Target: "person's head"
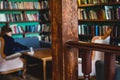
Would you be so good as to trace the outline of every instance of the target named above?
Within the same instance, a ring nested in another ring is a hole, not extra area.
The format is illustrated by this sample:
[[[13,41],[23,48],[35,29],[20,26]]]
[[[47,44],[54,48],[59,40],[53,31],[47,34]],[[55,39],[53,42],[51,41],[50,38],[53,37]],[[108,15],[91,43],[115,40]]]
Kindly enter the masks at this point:
[[[1,29],[1,34],[4,35],[12,36],[12,32],[11,28],[7,26],[3,26]]]

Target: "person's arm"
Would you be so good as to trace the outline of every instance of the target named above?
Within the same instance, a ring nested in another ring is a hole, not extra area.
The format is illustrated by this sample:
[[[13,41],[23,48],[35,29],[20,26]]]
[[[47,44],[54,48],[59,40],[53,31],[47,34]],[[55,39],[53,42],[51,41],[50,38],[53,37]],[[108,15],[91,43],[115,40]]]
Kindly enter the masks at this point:
[[[17,42],[15,42],[15,49],[16,51],[27,50],[28,48],[28,47]]]
[[[14,40],[15,39],[6,35],[3,37],[5,41],[5,45],[4,50],[6,56],[12,55],[13,54],[22,50],[24,50],[29,49],[25,46],[15,42]]]

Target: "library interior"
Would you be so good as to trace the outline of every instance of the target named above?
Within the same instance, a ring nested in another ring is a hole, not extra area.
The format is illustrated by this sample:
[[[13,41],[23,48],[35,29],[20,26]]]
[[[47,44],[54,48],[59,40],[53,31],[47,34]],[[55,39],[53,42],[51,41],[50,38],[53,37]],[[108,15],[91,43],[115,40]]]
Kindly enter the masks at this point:
[[[119,80],[120,78],[120,32],[120,0],[0,0],[0,80]]]

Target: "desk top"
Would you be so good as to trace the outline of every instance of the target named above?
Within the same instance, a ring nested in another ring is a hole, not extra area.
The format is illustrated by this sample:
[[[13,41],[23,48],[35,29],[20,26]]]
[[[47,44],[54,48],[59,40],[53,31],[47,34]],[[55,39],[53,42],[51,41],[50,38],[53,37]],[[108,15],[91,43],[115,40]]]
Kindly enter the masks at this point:
[[[24,54],[38,59],[45,60],[51,60],[52,58],[52,49],[48,48],[42,48],[34,50],[34,55],[29,55],[26,51]]]

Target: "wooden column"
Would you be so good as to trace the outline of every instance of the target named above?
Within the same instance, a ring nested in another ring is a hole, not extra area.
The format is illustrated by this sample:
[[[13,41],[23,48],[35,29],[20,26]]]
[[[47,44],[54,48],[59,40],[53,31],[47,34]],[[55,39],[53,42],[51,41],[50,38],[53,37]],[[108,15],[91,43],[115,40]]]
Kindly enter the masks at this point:
[[[65,74],[64,73],[65,76],[65,80],[78,80],[78,56],[76,48],[66,48],[65,53],[65,70],[64,68]],[[75,53],[75,51],[76,51],[76,52]]]
[[[51,12],[51,19],[52,35],[52,51],[53,55],[52,53],[53,58],[52,58],[53,60],[52,65],[53,63],[52,70],[52,80],[65,80],[64,63],[64,54],[63,56],[64,50],[64,43],[68,40],[76,40],[74,41],[78,40],[78,26],[77,9],[77,0],[51,0],[51,4],[50,8]],[[77,50],[75,49],[73,49],[69,52],[74,53],[76,53]],[[71,62],[74,63],[74,62],[75,61]],[[72,54],[71,56],[73,56]]]
[[[105,75],[104,73],[105,79],[106,80],[115,80],[115,68],[116,62],[115,64],[116,58],[115,60],[116,56],[115,58],[116,55],[111,53],[105,53],[105,60],[104,65],[104,69],[105,73],[104,71]]]
[[[83,55],[81,56],[82,58],[82,71],[84,75],[84,79],[87,80],[85,79],[90,80],[90,74],[92,70],[92,54],[90,50],[85,49],[81,49],[79,53]]]

